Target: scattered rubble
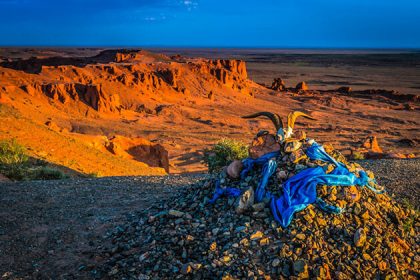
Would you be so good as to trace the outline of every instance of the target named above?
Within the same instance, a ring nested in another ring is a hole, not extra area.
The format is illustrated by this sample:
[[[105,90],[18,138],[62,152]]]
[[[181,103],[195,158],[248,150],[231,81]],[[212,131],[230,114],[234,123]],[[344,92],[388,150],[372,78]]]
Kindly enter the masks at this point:
[[[353,149],[351,151],[351,156],[356,159],[360,159],[360,155],[364,159],[383,159],[387,158],[396,159],[415,158],[417,156],[414,154],[406,154],[391,152],[384,152],[380,146],[379,147],[378,141],[376,136],[371,135],[365,138],[359,148]],[[402,139],[397,142],[401,145],[407,145],[415,147],[417,140],[407,139]]]
[[[306,83],[307,82],[302,81],[304,82],[300,82],[296,85],[295,89],[298,91],[307,91],[309,88]]]
[[[148,209],[129,223],[109,234],[106,239],[112,241],[112,247],[105,247],[98,258],[105,261],[89,270],[93,277],[152,279],[160,278],[183,279],[206,279],[210,278],[235,279],[276,279],[280,278],[359,279],[417,279],[419,274],[420,252],[418,231],[420,223],[418,211],[399,204],[387,193],[380,194],[371,187],[352,186],[348,187],[319,185],[316,190],[318,198],[325,202],[310,205],[297,213],[289,226],[281,227],[273,218],[269,202],[257,200],[259,185],[264,173],[263,167],[255,165],[244,178],[239,179],[237,175],[238,163],[234,163],[211,180],[202,181],[190,188],[182,190],[169,202]],[[268,192],[282,195],[284,182],[308,168],[321,166],[328,175],[336,168],[332,163],[308,158],[303,151],[315,143],[293,129],[289,118],[285,136],[280,143],[280,156],[276,157],[276,175],[269,177],[266,188]],[[356,175],[362,168],[358,163],[349,162],[331,146],[324,146],[327,154]],[[222,189],[235,188],[241,190],[241,195],[234,197],[222,197],[213,204],[209,202],[218,183]],[[343,210],[335,214],[324,210],[333,204]],[[369,178],[374,182],[373,172],[366,171]],[[294,143],[287,152],[285,143]],[[276,124],[275,113],[269,118]],[[290,135],[300,136],[290,142]],[[256,144],[264,144],[267,140],[259,140]],[[272,134],[264,133],[256,138]]]
[[[337,89],[336,91],[340,93],[347,93],[345,94],[352,92],[352,88],[347,86],[345,86],[341,87],[337,88]]]
[[[366,138],[361,147],[366,149],[374,153],[381,153],[383,152],[381,148],[380,148],[378,143],[377,138],[376,136],[370,136]]]
[[[278,91],[282,91],[286,90],[286,86],[284,80],[283,80],[280,78],[275,78],[272,83],[271,88],[273,90]]]
[[[359,203],[345,198],[343,188],[319,188],[321,197],[346,205],[345,212],[340,215],[328,214],[312,205],[296,215],[294,221],[288,228],[284,229],[275,223],[268,208],[251,208],[241,214],[235,212],[237,200],[233,199],[221,199],[213,206],[209,206],[207,202],[212,195],[214,187],[209,180],[179,193],[172,202],[149,209],[149,217],[136,219],[125,225],[123,230],[110,233],[107,239],[112,240],[113,246],[105,249],[99,257],[105,259],[105,263],[89,272],[95,277],[128,278],[139,277],[143,279],[163,278],[192,279],[220,278],[224,277],[256,279],[267,277],[278,278],[295,276],[324,277],[323,279],[346,279],[350,277],[365,278],[414,278],[419,269],[419,238],[417,234],[420,222],[416,212],[402,207],[386,194],[378,195],[365,188],[360,190],[361,199]],[[247,184],[255,186],[257,182],[256,178],[246,177]],[[186,214],[175,213],[166,209],[176,209]],[[362,218],[365,212],[369,213],[369,219]]]

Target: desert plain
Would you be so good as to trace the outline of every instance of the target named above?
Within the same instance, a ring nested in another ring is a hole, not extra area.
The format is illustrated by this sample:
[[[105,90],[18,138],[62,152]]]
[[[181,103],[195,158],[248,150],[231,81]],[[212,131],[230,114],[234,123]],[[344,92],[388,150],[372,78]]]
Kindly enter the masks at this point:
[[[291,110],[305,111],[317,120],[303,120],[296,125],[321,143],[329,143],[346,155],[351,155],[363,144],[367,137],[375,136],[383,153],[367,156],[381,158],[418,158],[419,121],[420,54],[415,51],[312,50],[238,49],[129,49],[49,48],[2,48],[0,52],[0,112],[1,118],[0,139],[15,138],[28,149],[31,155],[62,167],[71,175],[92,174],[99,176],[138,175],[154,175],[170,173],[201,172],[207,170],[202,160],[204,150],[222,138],[231,138],[249,143],[259,130],[273,130],[270,122],[263,118],[247,120],[240,117],[258,111],[276,112],[284,119]],[[273,79],[282,79],[282,87],[272,87]],[[305,82],[307,88],[295,88],[299,82]]]

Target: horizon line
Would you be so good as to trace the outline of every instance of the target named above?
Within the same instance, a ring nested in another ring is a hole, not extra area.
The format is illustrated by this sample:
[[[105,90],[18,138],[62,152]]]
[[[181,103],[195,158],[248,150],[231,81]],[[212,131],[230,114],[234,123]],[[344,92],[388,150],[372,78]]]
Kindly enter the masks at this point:
[[[164,45],[0,45],[0,48],[74,48],[99,49],[103,48],[128,49],[140,48],[147,49],[159,48],[178,49],[241,49],[245,50],[249,49],[274,50],[342,50],[405,50],[420,51],[420,47],[373,47],[333,47],[335,46],[327,47],[315,47],[283,46],[206,46]]]

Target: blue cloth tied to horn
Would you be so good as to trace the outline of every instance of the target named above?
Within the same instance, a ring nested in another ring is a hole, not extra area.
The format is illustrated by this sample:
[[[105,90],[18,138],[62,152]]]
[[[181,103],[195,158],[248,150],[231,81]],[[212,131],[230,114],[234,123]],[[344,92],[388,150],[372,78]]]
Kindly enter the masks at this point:
[[[243,180],[249,172],[255,165],[262,166],[262,171],[263,175],[255,192],[256,201],[259,202],[267,198],[269,199],[271,211],[275,219],[282,227],[286,227],[291,223],[294,213],[303,210],[310,204],[315,203],[321,209],[328,212],[337,214],[343,212],[340,207],[329,205],[316,195],[316,188],[318,185],[337,186],[350,186],[354,185],[361,186],[366,186],[377,193],[382,193],[369,185],[370,180],[365,171],[359,171],[359,177],[349,171],[344,164],[338,162],[325,152],[324,148],[315,141],[306,151],[306,155],[312,160],[318,160],[331,163],[337,166],[331,173],[327,174],[323,167],[319,166],[305,169],[287,180],[283,185],[283,194],[279,197],[277,197],[266,190],[266,186],[271,175],[275,172],[277,165],[275,158],[279,156],[279,152],[275,152],[269,153],[257,159],[248,158],[242,161],[244,168],[240,175]],[[221,188],[217,180],[215,194],[209,203],[214,203],[221,195],[238,197],[242,190],[235,188]]]

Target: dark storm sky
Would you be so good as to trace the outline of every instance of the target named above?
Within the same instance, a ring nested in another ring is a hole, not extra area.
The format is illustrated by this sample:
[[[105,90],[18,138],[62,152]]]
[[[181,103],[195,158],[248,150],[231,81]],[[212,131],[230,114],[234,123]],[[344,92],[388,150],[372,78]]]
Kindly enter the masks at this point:
[[[121,0],[117,1],[107,0],[0,0],[0,45],[5,46],[172,46],[195,47],[247,47],[354,48],[420,48],[420,0],[261,0],[257,1],[245,0],[187,0],[183,1],[173,0]]]

